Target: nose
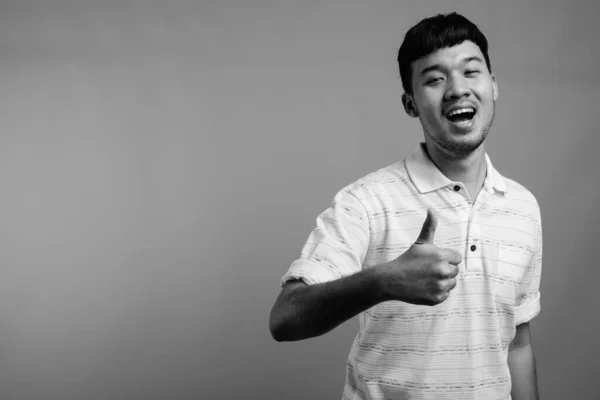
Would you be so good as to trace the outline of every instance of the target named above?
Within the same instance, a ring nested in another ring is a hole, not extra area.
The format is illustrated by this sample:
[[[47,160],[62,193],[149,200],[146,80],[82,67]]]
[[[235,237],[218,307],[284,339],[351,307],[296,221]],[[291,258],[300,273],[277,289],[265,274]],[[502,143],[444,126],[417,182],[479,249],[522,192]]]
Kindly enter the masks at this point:
[[[470,94],[470,89],[467,80],[460,74],[456,75],[452,75],[447,81],[447,86],[446,91],[444,97],[447,100],[451,100],[458,99],[464,97],[468,97]]]

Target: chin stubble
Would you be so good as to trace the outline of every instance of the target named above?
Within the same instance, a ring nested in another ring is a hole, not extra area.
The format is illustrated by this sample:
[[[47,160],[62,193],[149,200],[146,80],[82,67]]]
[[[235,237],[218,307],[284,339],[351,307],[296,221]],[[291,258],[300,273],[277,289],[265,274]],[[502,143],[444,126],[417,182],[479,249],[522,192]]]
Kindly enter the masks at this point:
[[[495,116],[495,102],[494,100],[492,115],[488,123],[482,127],[480,135],[472,141],[460,142],[452,142],[437,138],[429,133],[421,120],[422,125],[425,133],[428,136],[437,144],[442,148],[446,150],[447,154],[458,158],[463,157],[468,155],[480,147],[487,137]]]

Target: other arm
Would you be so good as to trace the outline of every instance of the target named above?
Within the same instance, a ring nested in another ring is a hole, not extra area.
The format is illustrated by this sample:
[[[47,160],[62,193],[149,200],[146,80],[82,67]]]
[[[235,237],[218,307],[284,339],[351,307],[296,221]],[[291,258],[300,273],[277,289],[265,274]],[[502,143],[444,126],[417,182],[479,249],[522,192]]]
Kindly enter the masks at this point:
[[[509,347],[508,362],[512,383],[512,387],[511,394],[512,400],[539,400],[534,354],[531,343],[531,334],[528,322],[517,326],[515,337]]]
[[[536,201],[536,206],[534,215],[536,222],[536,238],[532,256],[529,264],[526,269],[526,273],[517,294],[516,302],[515,317],[517,327],[515,337],[509,347],[508,362],[512,383],[511,395],[513,400],[539,400],[539,395],[537,385],[536,366],[531,341],[529,321],[540,312],[540,294],[539,290],[541,281],[543,245],[542,225],[540,211]]]

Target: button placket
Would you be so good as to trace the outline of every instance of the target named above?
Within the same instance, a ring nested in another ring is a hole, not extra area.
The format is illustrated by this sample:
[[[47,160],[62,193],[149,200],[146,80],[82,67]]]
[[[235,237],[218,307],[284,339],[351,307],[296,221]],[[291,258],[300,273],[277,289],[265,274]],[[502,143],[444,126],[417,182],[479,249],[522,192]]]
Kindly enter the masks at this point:
[[[481,238],[481,232],[480,228],[479,219],[476,207],[472,207],[469,213],[469,218],[467,224],[467,228],[466,247],[467,245],[466,258],[471,259],[478,256],[478,245]],[[467,265],[468,263],[464,264]]]

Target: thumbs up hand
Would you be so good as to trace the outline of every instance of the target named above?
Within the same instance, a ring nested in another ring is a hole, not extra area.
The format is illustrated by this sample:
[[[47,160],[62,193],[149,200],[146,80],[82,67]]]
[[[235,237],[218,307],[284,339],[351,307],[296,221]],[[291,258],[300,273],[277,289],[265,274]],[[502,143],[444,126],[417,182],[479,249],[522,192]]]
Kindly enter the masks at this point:
[[[381,293],[384,300],[398,300],[413,304],[424,305],[436,305],[446,300],[450,292],[456,285],[456,277],[459,271],[458,265],[462,260],[461,254],[453,250],[440,248],[434,245],[434,238],[437,225],[437,217],[432,210],[428,209],[426,218],[419,236],[413,245],[405,252],[396,259],[378,266],[380,270]]]

